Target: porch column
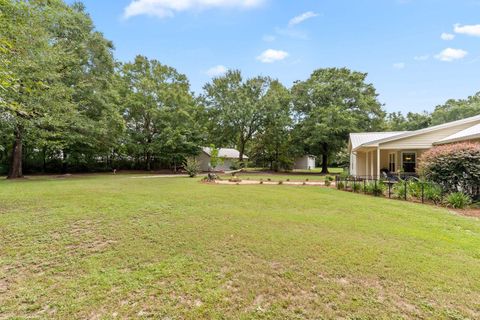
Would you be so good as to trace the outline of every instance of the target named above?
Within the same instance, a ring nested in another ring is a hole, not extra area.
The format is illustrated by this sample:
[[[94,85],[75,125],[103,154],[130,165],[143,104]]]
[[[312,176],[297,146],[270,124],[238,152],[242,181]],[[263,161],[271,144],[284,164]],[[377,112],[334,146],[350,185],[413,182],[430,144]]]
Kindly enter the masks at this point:
[[[370,174],[372,177],[373,179],[374,173],[374,151],[371,151],[372,154],[370,158]]]
[[[381,156],[380,149],[378,146],[377,151],[377,179],[380,178],[380,173],[381,167],[380,169],[380,164]]]
[[[369,153],[367,150],[365,153],[365,176],[369,177],[367,176],[369,175],[368,172],[368,167],[369,157]]]

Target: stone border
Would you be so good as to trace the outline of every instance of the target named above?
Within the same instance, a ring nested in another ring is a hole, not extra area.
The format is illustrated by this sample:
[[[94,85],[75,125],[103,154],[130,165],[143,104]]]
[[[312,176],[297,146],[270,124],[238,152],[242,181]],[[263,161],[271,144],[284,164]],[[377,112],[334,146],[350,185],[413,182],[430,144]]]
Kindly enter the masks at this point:
[[[320,186],[324,187],[325,183],[322,181],[306,181],[302,182],[298,181],[283,181],[281,184],[277,181],[263,181],[263,183],[262,184],[260,180],[244,180],[237,182],[232,182],[228,180],[215,180],[214,184],[227,185],[279,185],[302,186]]]

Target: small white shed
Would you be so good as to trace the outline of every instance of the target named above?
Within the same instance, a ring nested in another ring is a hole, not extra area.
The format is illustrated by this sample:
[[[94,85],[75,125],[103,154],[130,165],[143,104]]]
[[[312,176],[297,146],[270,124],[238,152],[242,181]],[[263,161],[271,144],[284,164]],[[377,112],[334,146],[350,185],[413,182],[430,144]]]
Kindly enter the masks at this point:
[[[315,169],[316,165],[316,157],[312,155],[305,155],[296,159],[295,160],[294,165],[294,169],[304,170],[308,170]]]
[[[219,163],[215,168],[211,168],[210,160],[211,154],[212,149],[208,147],[204,147],[201,152],[197,159],[200,165],[201,170],[206,172],[211,170],[216,171],[227,171],[231,170],[231,167],[234,161],[239,160],[240,154],[238,150],[229,148],[220,148],[218,156],[219,158]],[[245,160],[249,158],[245,155],[242,156]]]

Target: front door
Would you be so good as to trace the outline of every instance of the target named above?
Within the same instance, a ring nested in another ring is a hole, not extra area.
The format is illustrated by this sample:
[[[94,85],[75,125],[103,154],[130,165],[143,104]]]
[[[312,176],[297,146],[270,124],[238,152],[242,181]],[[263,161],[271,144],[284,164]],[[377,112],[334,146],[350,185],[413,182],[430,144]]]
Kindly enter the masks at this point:
[[[416,163],[416,153],[412,152],[405,152],[403,153],[402,154],[402,159],[403,169],[405,173],[415,173]]]

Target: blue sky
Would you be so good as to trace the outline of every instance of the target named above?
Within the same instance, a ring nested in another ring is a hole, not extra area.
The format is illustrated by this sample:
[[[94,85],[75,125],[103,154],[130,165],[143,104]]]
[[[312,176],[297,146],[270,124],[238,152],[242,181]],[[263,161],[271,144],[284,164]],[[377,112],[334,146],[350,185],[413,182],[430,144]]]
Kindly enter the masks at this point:
[[[245,76],[266,75],[277,78],[289,88],[295,80],[305,80],[314,69],[325,67],[345,67],[369,73],[368,79],[377,89],[380,100],[388,111],[429,111],[450,98],[464,98],[480,90],[480,0],[232,0],[85,0],[84,2],[98,29],[115,44],[117,60],[128,61],[141,54],[172,66],[189,77],[193,91],[199,93],[206,82],[225,68],[241,69]]]

